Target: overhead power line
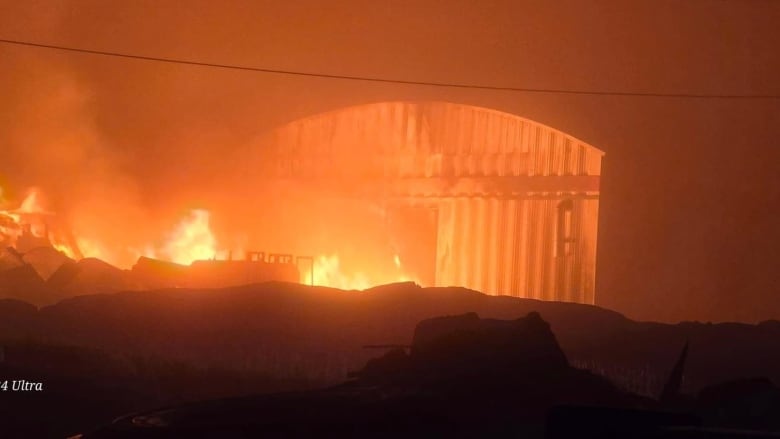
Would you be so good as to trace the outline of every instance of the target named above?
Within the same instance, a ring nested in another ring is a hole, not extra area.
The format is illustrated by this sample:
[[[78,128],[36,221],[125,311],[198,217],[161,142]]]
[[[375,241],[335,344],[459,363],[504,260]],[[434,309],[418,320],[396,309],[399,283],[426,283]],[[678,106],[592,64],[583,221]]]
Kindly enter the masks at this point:
[[[332,74],[300,71],[275,69],[181,59],[148,56],[109,51],[103,51],[15,40],[0,39],[0,43],[15,45],[49,49],[95,55],[165,63],[245,71],[294,76],[393,84],[465,89],[548,94],[585,95],[639,97],[674,98],[709,99],[780,99],[780,95],[760,94],[710,94],[686,93],[632,92],[544,88],[516,87],[444,82],[407,80],[387,78]]]

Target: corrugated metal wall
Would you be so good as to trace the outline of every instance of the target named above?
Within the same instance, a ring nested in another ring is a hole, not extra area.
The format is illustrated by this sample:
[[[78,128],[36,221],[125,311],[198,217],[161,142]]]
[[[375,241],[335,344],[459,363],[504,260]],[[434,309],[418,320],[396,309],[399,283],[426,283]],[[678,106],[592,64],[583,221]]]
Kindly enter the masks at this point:
[[[558,242],[562,231],[558,228],[560,198],[511,200],[492,198],[468,198],[464,197],[440,200],[438,257],[436,279],[439,286],[458,285],[489,293],[548,300],[556,300],[589,303],[594,303],[596,240],[595,231],[598,219],[598,199],[572,198],[573,208],[570,234],[572,242],[561,250]]]
[[[271,144],[272,172],[280,178],[374,178],[397,181],[414,178],[449,182],[463,176],[476,182],[515,177],[518,182],[560,177],[560,186],[541,191],[481,192],[436,190],[425,194],[426,202],[439,208],[436,285],[459,285],[489,293],[541,299],[594,303],[596,241],[598,218],[598,188],[572,186],[575,177],[600,175],[603,152],[559,131],[520,117],[487,109],[441,102],[425,103],[395,102],[352,107],[296,121],[277,130]],[[411,193],[393,195],[411,202],[421,194]]]
[[[270,164],[277,175],[294,177],[333,176],[345,177],[350,175],[392,178],[427,177],[574,175],[600,175],[601,152],[590,146],[554,129],[520,117],[482,108],[445,103],[381,103],[345,109],[296,121],[275,131],[270,150],[274,160],[259,162]]]

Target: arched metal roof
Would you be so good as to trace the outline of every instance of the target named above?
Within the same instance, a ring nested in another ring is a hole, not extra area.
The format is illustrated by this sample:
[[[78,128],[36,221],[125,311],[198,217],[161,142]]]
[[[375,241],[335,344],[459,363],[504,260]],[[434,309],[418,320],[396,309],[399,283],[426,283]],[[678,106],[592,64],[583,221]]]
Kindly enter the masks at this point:
[[[303,178],[338,177],[342,179],[367,178],[405,180],[418,189],[432,182],[438,188],[446,183],[434,180],[459,179],[467,188],[484,187],[483,192],[508,194],[521,186],[524,192],[572,191],[579,192],[597,192],[602,151],[574,137],[553,128],[519,116],[485,108],[445,102],[383,102],[344,108],[308,117],[284,125],[273,131],[263,152],[272,156],[266,163],[271,164],[270,174],[283,178]],[[469,179],[483,179],[476,187]],[[450,186],[448,193],[461,193]]]

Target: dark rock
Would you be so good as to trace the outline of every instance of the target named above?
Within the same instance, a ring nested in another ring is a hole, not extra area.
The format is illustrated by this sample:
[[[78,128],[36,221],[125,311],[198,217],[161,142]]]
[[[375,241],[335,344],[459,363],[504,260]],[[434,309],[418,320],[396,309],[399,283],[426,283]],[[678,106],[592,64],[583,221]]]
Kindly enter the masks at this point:
[[[0,272],[0,298],[11,298],[21,300],[39,306],[52,303],[56,300],[56,293],[47,287],[42,279],[31,265],[26,264]]]
[[[438,315],[461,315],[472,310],[484,317],[512,320],[536,311],[543,315],[567,359],[575,366],[599,371],[631,391],[639,386],[650,390],[644,394],[657,397],[684,342],[690,340],[691,349],[686,364],[682,392],[695,392],[705,385],[746,376],[767,376],[780,383],[780,332],[771,325],[671,325],[631,321],[611,311],[592,306],[483,295],[463,288],[421,288],[400,284],[393,288],[372,290],[357,294],[334,289],[272,282],[233,288],[198,291],[193,289],[143,291],[84,297],[45,308],[50,335],[69,337],[78,330],[78,340],[103,348],[133,347],[139,351],[178,355],[196,361],[225,366],[243,361],[246,357],[262,359],[274,355],[278,370],[294,370],[335,380],[364,365],[376,353],[359,348],[366,345],[410,345],[417,323]],[[424,341],[427,328],[420,324],[416,337]],[[39,304],[24,296],[14,295],[18,299]]]
[[[403,282],[399,282],[372,287],[365,290],[365,292],[371,293],[380,294],[384,292],[397,291],[400,289],[407,290],[418,290],[422,288],[421,286],[412,281],[405,281]]]
[[[369,360],[360,372],[352,375],[359,378],[365,382],[380,382],[388,380],[389,377],[396,377],[402,374],[407,374],[410,366],[410,361],[409,356],[403,348],[394,348],[387,352],[381,357]]]
[[[476,330],[480,325],[482,321],[476,313],[472,312],[461,315],[437,317],[421,321],[416,327],[414,331],[413,344],[413,349],[425,349],[426,346],[446,335],[459,331],[467,331]]]
[[[48,278],[46,282],[49,287],[58,290],[63,290],[70,284],[80,271],[79,265],[74,261],[66,261]]]
[[[220,288],[244,285],[272,281],[298,282],[300,277],[297,267],[291,263],[269,263],[254,261],[246,261],[203,260],[193,262],[189,267],[185,267],[184,274],[181,279],[181,286],[197,288]]]
[[[94,294],[109,293],[127,290],[136,289],[135,285],[130,280],[129,272],[117,268],[99,259],[93,258],[84,258],[73,264],[65,263],[50,279],[49,285],[59,291],[63,298],[86,294]]]
[[[134,281],[149,289],[160,288],[168,288],[181,286],[188,270],[186,266],[165,261],[158,260],[146,257],[140,257],[135,265],[131,268],[131,274]]]
[[[2,247],[0,250],[0,272],[18,267],[24,265],[24,260],[23,262],[22,257],[13,247]]]
[[[30,264],[36,271],[43,280],[48,280],[63,264],[74,261],[54,248],[49,246],[45,246],[32,249],[25,253],[22,258],[24,262]]]
[[[457,382],[457,387],[467,387],[476,386],[493,388],[497,384],[526,382],[530,379],[560,374],[569,368],[568,363],[548,325],[536,312],[517,320],[480,319],[474,312],[463,315],[431,318],[417,324],[410,355],[398,349],[389,352],[383,357],[370,361],[358,375],[364,382],[378,382],[426,386]]]
[[[0,338],[6,339],[21,338],[27,337],[37,329],[36,324],[37,308],[29,303],[14,299],[0,299]]]
[[[465,375],[514,370],[517,375],[537,371],[551,372],[568,367],[568,363],[549,326],[537,313],[530,313],[526,317],[514,320],[480,319],[473,312],[462,316],[442,317],[423,321],[416,327],[411,356],[419,366],[435,372],[438,376],[461,374]]]
[[[381,434],[385,437],[420,436],[515,437],[521,432],[539,431],[548,410],[557,404],[578,403],[606,404],[618,407],[632,406],[638,400],[620,392],[607,382],[591,374],[569,367],[547,324],[534,312],[523,318],[510,321],[480,319],[474,314],[432,319],[419,323],[415,338],[422,345],[414,345],[411,354],[397,348],[368,363],[355,381],[320,390],[202,402],[143,413],[119,419],[95,436],[100,437],[141,434],[156,425],[160,433],[172,436],[206,432],[213,437],[225,436],[239,426],[244,436],[287,437],[293,432],[302,436],[366,437]]]

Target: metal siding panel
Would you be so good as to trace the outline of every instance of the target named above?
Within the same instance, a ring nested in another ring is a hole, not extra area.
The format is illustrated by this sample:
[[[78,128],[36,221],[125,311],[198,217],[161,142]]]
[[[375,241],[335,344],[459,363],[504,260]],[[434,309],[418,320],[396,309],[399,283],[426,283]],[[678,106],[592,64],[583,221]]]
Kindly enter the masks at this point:
[[[469,264],[472,272],[472,282],[470,287],[481,291],[485,290],[484,268],[486,264],[486,260],[487,238],[486,240],[488,222],[487,219],[487,201],[482,198],[471,198],[470,200],[475,212],[474,219],[474,226],[471,231],[473,238],[472,264]]]
[[[463,219],[459,207],[459,203],[457,199],[452,199],[452,217],[451,219],[453,230],[451,246],[451,254],[452,268],[450,274],[450,285],[462,285],[459,272],[461,266],[462,238],[461,238],[463,226]]]
[[[585,272],[583,282],[586,293],[586,298],[585,303],[596,304],[595,287],[597,243],[598,214],[599,208],[599,199],[585,201],[587,207],[585,216],[587,223],[585,226],[587,241],[587,246],[585,250],[587,259],[583,268]]]
[[[501,273],[499,265],[499,254],[500,241],[502,238],[501,201],[495,198],[488,199],[489,205],[488,216],[489,220],[487,258],[487,266],[484,272],[487,280],[486,287],[490,293],[495,295],[502,294],[498,285]]]
[[[522,200],[513,200],[512,203],[514,210],[514,216],[515,220],[512,225],[513,229],[511,244],[511,266],[509,270],[510,280],[510,289],[513,296],[519,296],[522,289],[521,279],[523,270],[521,253],[522,245],[522,227],[523,223],[522,219],[524,206]]]
[[[553,226],[552,221],[555,215],[551,211],[552,200],[545,200],[540,203],[542,203],[542,214],[540,220],[542,224],[540,240],[538,241],[540,259],[539,263],[540,291],[540,297],[546,300],[557,300],[556,293],[553,289],[552,282],[550,281],[551,273],[551,264],[553,257],[551,250],[553,246],[551,244],[553,236]]]
[[[582,303],[590,303],[590,293],[587,285],[588,271],[586,267],[589,263],[589,257],[590,237],[588,212],[589,208],[588,204],[590,200],[578,200],[580,228],[579,226],[580,238],[578,245],[578,269],[576,273],[576,277],[578,290],[578,301]]]
[[[557,149],[555,147],[557,138],[556,134],[552,132],[546,131],[546,135],[548,136],[547,142],[545,144],[545,168],[544,175],[555,175],[556,172],[554,160],[556,155]]]
[[[439,208],[437,238],[437,263],[435,283],[436,286],[445,286],[456,285],[453,268],[453,250],[454,228],[453,201],[450,199],[444,199],[439,204]]]
[[[570,301],[584,302],[584,297],[582,286],[582,268],[583,246],[585,245],[584,234],[583,208],[582,201],[575,201],[572,220],[576,240],[576,244],[573,249],[573,262],[571,266],[571,270],[568,274],[571,283],[570,296],[566,299]]]
[[[499,254],[499,267],[500,275],[499,287],[503,294],[510,295],[514,295],[511,282],[511,277],[514,267],[515,262],[513,258],[514,255],[513,248],[515,237],[515,218],[516,220],[515,200],[505,200],[503,203],[503,211],[501,215],[502,229],[498,254]]]
[[[459,268],[460,280],[460,285],[470,288],[472,280],[472,270],[471,265],[473,261],[473,235],[474,213],[469,199],[464,198],[460,198],[459,201],[463,222],[459,238],[463,241],[460,253],[460,262]]]
[[[527,243],[528,258],[526,276],[526,288],[525,297],[536,298],[537,262],[539,259],[537,251],[538,221],[538,205],[539,201],[534,200],[530,200],[526,202],[528,206],[527,227],[524,242]]]
[[[517,232],[516,243],[516,263],[514,267],[515,273],[514,272],[515,292],[518,297],[530,297],[528,288],[529,258],[530,253],[529,248],[529,241],[528,237],[529,229],[530,204],[528,200],[517,200],[518,207],[516,228]]]
[[[501,287],[504,293],[511,296],[517,296],[516,287],[513,281],[517,265],[517,204],[517,200],[507,200],[504,205],[504,238],[502,243],[501,260],[502,265],[501,272]]]
[[[563,161],[563,154],[561,150],[560,145],[561,137],[553,134],[551,139],[550,156],[550,175],[562,175]]]
[[[544,299],[541,293],[542,258],[540,241],[543,228],[543,205],[544,201],[538,200],[531,201],[532,207],[531,229],[529,231],[529,240],[532,242],[531,247],[532,251],[531,255],[533,259],[529,275],[532,280],[531,297],[539,299]]]

